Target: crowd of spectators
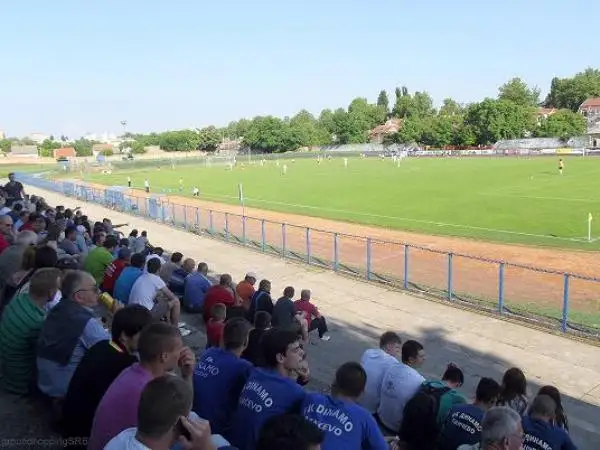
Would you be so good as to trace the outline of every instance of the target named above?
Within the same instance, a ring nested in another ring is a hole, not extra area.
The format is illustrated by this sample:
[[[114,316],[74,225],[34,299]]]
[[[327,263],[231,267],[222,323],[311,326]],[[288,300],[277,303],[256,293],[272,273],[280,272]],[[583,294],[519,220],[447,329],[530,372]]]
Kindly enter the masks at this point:
[[[310,290],[286,287],[278,301],[271,298],[271,282],[250,272],[237,284],[228,273],[212,279],[208,265],[177,252],[167,255],[161,248],[152,246],[145,231],[132,230],[125,239],[109,219],[92,223],[80,208],[51,207],[42,198],[25,195],[23,186],[12,178],[0,192],[0,363],[5,391],[39,400],[53,412],[55,429],[75,447],[102,450],[185,448],[199,450],[222,448],[245,450],[363,450],[574,449],[558,389],[546,385],[530,400],[525,375],[517,368],[508,369],[500,381],[482,377],[471,403],[461,391],[465,376],[460,368],[450,363],[439,379],[426,379],[419,371],[426,357],[424,346],[413,340],[403,342],[395,331],[382,334],[379,348],[366,350],[359,362],[350,361],[338,367],[329,392],[309,392],[305,387],[311,376],[305,346],[330,339],[327,321],[315,305]],[[207,347],[196,355],[182,341],[191,331],[180,319],[181,310],[202,317],[207,337]]]

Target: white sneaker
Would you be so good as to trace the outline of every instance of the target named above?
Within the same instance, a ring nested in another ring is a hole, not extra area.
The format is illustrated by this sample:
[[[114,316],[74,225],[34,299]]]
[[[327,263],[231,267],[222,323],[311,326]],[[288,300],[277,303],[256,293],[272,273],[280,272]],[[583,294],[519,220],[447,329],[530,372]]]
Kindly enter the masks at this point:
[[[191,330],[187,329],[185,329],[181,328],[180,331],[181,336],[184,337],[189,335],[190,333],[191,335]]]
[[[320,338],[321,340],[326,342],[330,340],[331,338],[331,336],[327,335],[325,335]]]
[[[186,323],[184,322],[179,322],[178,325],[179,328],[185,327],[186,325]]]

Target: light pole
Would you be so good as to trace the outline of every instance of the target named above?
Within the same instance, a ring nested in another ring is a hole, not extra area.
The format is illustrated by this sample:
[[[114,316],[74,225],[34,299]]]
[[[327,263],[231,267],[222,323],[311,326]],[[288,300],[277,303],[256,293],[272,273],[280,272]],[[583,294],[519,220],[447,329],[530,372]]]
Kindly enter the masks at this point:
[[[125,135],[127,132],[127,120],[124,120],[120,121],[121,126],[122,124],[123,130],[123,137],[125,137]]]

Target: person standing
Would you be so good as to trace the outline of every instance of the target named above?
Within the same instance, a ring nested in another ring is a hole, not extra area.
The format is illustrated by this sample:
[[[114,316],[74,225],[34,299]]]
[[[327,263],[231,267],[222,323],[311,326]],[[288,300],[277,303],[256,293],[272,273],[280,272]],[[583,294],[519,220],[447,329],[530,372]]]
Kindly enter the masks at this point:
[[[144,182],[145,191],[146,193],[150,193],[150,187],[149,180],[146,178]]]
[[[8,174],[9,182],[5,184],[4,189],[7,195],[6,206],[9,207],[16,201],[21,201],[24,199],[25,195],[23,184],[15,179],[15,174],[12,172]]]
[[[127,178],[128,188],[131,188],[132,185],[131,178],[129,175]]]

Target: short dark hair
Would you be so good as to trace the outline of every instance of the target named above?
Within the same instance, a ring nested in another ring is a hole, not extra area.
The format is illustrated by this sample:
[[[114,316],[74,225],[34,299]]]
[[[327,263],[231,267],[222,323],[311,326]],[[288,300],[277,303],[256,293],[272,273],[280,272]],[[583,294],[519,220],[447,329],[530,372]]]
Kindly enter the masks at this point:
[[[382,348],[386,347],[387,345],[394,344],[402,344],[401,338],[400,337],[396,332],[388,331],[382,334],[379,340],[379,347]]]
[[[290,298],[294,297],[295,293],[295,291],[294,287],[290,286],[288,286],[284,289],[283,294],[284,296]]]
[[[556,413],[556,404],[550,395],[537,395],[534,399],[529,410],[529,414],[535,416],[554,417]]]
[[[111,235],[108,235],[103,245],[106,249],[114,248],[118,246],[118,241],[116,237]]]
[[[344,395],[353,398],[359,398],[364,391],[367,379],[367,375],[363,367],[357,362],[348,362],[341,365],[336,372],[334,385],[334,389]]]
[[[264,423],[260,430],[257,443],[256,448],[262,450],[309,450],[313,447],[322,443],[325,437],[324,432],[319,429],[316,425],[299,415],[287,414],[273,416]]]
[[[411,358],[417,358],[419,351],[423,350],[423,345],[417,341],[413,340],[407,340],[402,346],[402,362],[406,363]]]
[[[452,363],[449,363],[442,377],[442,381],[448,381],[461,384],[461,386],[464,382],[464,375],[462,371],[459,367]]]
[[[145,327],[153,322],[153,317],[150,311],[146,307],[137,304],[133,305],[129,305],[117,311],[112,319],[111,332],[112,340],[116,343],[120,338],[122,333],[131,338],[141,331]]]
[[[267,366],[273,368],[278,366],[277,355],[285,355],[290,345],[300,340],[298,334],[291,330],[274,328],[265,332],[261,340],[261,344],[264,356],[264,360]]]
[[[264,330],[270,326],[272,317],[271,316],[267,311],[257,311],[254,316],[254,326],[255,328]]]
[[[226,350],[231,350],[238,349],[247,344],[248,336],[252,326],[245,318],[238,317],[227,320],[223,330],[223,345]]]
[[[476,391],[476,399],[477,401],[489,404],[497,400],[499,396],[500,392],[500,387],[499,383],[495,380],[491,378],[483,377],[478,384]]]
[[[145,263],[145,256],[140,253],[136,253],[131,256],[130,263],[130,265],[137,268],[143,268],[143,267]]]
[[[65,236],[66,236],[73,233],[77,233],[77,229],[76,226],[72,225],[68,226],[67,226],[65,230]]]
[[[159,256],[163,256],[162,255],[164,251],[162,247],[154,247],[153,249],[153,253]]]
[[[58,256],[56,250],[49,246],[45,245],[35,249],[34,263],[34,267],[37,269],[47,267],[56,267],[58,260]]]
[[[160,438],[170,431],[177,423],[181,416],[188,416],[191,409],[193,398],[193,394],[191,386],[179,377],[168,375],[164,375],[150,381],[144,388],[140,398],[138,410],[138,429],[139,433],[145,436],[156,438]]]
[[[204,262],[200,262],[197,269],[199,272],[203,272],[204,270],[208,271],[208,267],[207,263]]]
[[[121,238],[119,241],[119,246],[122,247],[127,247],[129,244],[129,240],[126,238]]]
[[[171,262],[176,263],[177,263],[181,262],[183,258],[183,254],[179,252],[176,252],[172,254],[171,258]]]
[[[161,266],[161,262],[159,258],[157,257],[153,257],[148,260],[147,266],[147,270],[149,274],[155,274],[160,270]]]
[[[175,326],[160,322],[158,323],[153,323],[144,328],[141,333],[138,344],[138,350],[140,362],[154,362],[161,354],[172,350],[173,339],[182,338],[179,329]]]
[[[526,378],[522,370],[516,367],[508,369],[504,374],[502,379],[501,400],[508,401],[519,395],[526,395],[526,389],[527,383]]]

